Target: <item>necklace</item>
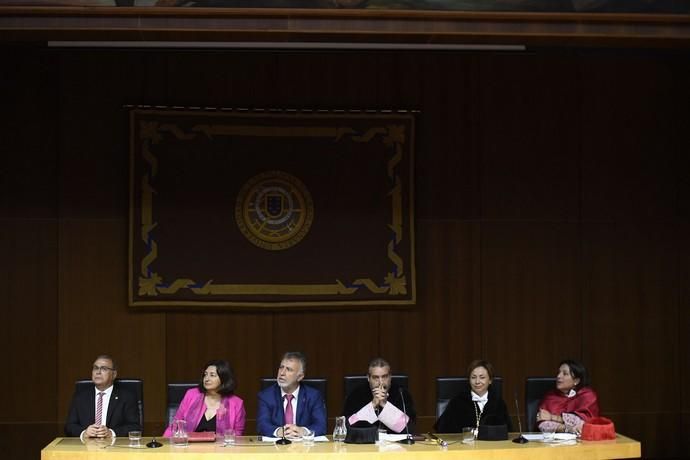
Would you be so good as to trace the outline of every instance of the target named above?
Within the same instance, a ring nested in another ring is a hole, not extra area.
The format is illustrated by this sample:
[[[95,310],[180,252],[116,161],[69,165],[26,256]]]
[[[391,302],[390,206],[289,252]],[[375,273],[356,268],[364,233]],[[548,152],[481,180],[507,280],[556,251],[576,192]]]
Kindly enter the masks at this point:
[[[475,434],[475,438],[478,434],[478,430],[480,422],[480,419],[483,412],[484,411],[479,408],[479,403],[475,401],[474,403],[475,409],[476,423]]]

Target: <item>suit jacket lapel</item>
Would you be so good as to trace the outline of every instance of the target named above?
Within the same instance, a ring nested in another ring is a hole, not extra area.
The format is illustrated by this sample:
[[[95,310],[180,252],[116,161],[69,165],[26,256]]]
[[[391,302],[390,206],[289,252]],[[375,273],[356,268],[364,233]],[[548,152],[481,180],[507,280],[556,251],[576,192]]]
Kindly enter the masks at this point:
[[[280,419],[279,422],[279,426],[283,426],[284,424],[285,417],[283,403],[281,390],[277,383],[276,382],[276,387],[275,396],[277,403],[276,407],[278,408],[278,414]]]
[[[119,398],[117,388],[114,387],[110,397],[106,419],[106,424],[109,428],[112,424],[111,422],[114,410],[116,409],[117,404],[119,404]]]
[[[297,403],[297,410],[295,418],[295,424],[299,426],[303,426],[302,421],[305,408],[308,397],[307,398],[307,393],[304,386],[300,385],[299,390],[299,397]]]
[[[85,400],[87,404],[87,412],[90,422],[87,424],[90,425],[95,421],[96,394],[94,387],[88,392],[86,392],[86,396]]]

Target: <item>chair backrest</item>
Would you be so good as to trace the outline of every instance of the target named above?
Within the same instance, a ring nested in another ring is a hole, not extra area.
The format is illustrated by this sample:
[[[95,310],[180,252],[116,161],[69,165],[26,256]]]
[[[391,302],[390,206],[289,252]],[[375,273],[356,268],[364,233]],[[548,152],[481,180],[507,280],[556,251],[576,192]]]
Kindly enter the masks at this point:
[[[318,390],[321,394],[323,398],[324,405],[326,405],[327,399],[327,378],[303,378],[300,382]],[[262,390],[276,383],[276,377],[269,378],[265,377],[260,379],[260,387]]]
[[[123,378],[117,378],[114,383],[119,387],[125,389],[136,397],[139,419],[139,423],[142,430],[144,426],[144,415],[143,380],[139,379]],[[76,381],[75,385],[75,389],[79,391],[85,388],[93,388],[94,385],[92,379],[81,379]]]
[[[436,417],[439,418],[445,410],[450,400],[463,391],[469,391],[470,387],[468,377],[436,377],[436,392],[437,396],[436,413]],[[502,376],[495,376],[492,382],[492,386],[497,393],[502,397]]]
[[[198,386],[198,382],[185,382],[181,383],[167,383],[167,401],[165,419],[168,424],[171,422],[187,390]]]
[[[556,378],[554,377],[529,377],[526,379],[525,392],[526,427],[528,431],[537,431],[536,420],[536,415],[538,411],[539,404],[542,399],[544,394],[549,390],[555,388]]]
[[[367,382],[368,379],[366,375],[348,375],[344,377],[344,398],[346,398],[354,389],[363,384]],[[409,380],[408,375],[404,374],[398,374],[391,377],[392,382],[397,384],[397,385],[407,389]]]

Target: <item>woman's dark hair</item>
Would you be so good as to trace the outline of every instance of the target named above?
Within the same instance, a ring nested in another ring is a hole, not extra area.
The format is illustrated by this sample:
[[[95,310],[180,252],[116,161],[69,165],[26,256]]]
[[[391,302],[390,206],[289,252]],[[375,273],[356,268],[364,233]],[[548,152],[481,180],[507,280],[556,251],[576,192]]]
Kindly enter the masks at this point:
[[[494,380],[494,369],[491,363],[485,360],[473,360],[469,365],[467,369],[467,374],[468,380],[472,373],[472,371],[478,367],[484,367],[487,371],[490,380]]]
[[[201,392],[206,393],[206,390],[203,383],[204,379],[204,373],[209,366],[216,366],[216,372],[220,380],[220,386],[217,391],[220,395],[225,396],[233,394],[234,390],[236,387],[236,382],[233,370],[228,362],[224,360],[211,360],[205,364],[201,373],[201,376],[198,387]]]
[[[581,388],[589,386],[590,384],[589,376],[586,369],[584,365],[578,361],[571,359],[563,359],[559,365],[559,369],[562,365],[566,365],[569,367],[570,373],[573,378],[579,378],[579,383],[575,387],[576,390],[580,390]]]

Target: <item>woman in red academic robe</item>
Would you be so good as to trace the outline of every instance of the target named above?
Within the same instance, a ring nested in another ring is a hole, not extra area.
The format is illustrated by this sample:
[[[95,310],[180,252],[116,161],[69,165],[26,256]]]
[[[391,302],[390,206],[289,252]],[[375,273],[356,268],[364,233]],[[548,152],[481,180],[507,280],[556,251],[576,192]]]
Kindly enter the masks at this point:
[[[553,427],[558,432],[566,432],[580,434],[583,424],[592,418],[599,416],[599,408],[597,394],[589,387],[589,380],[585,366],[575,360],[565,360],[560,363],[556,381],[556,388],[547,392],[540,403],[537,415],[537,422],[541,432]]]

